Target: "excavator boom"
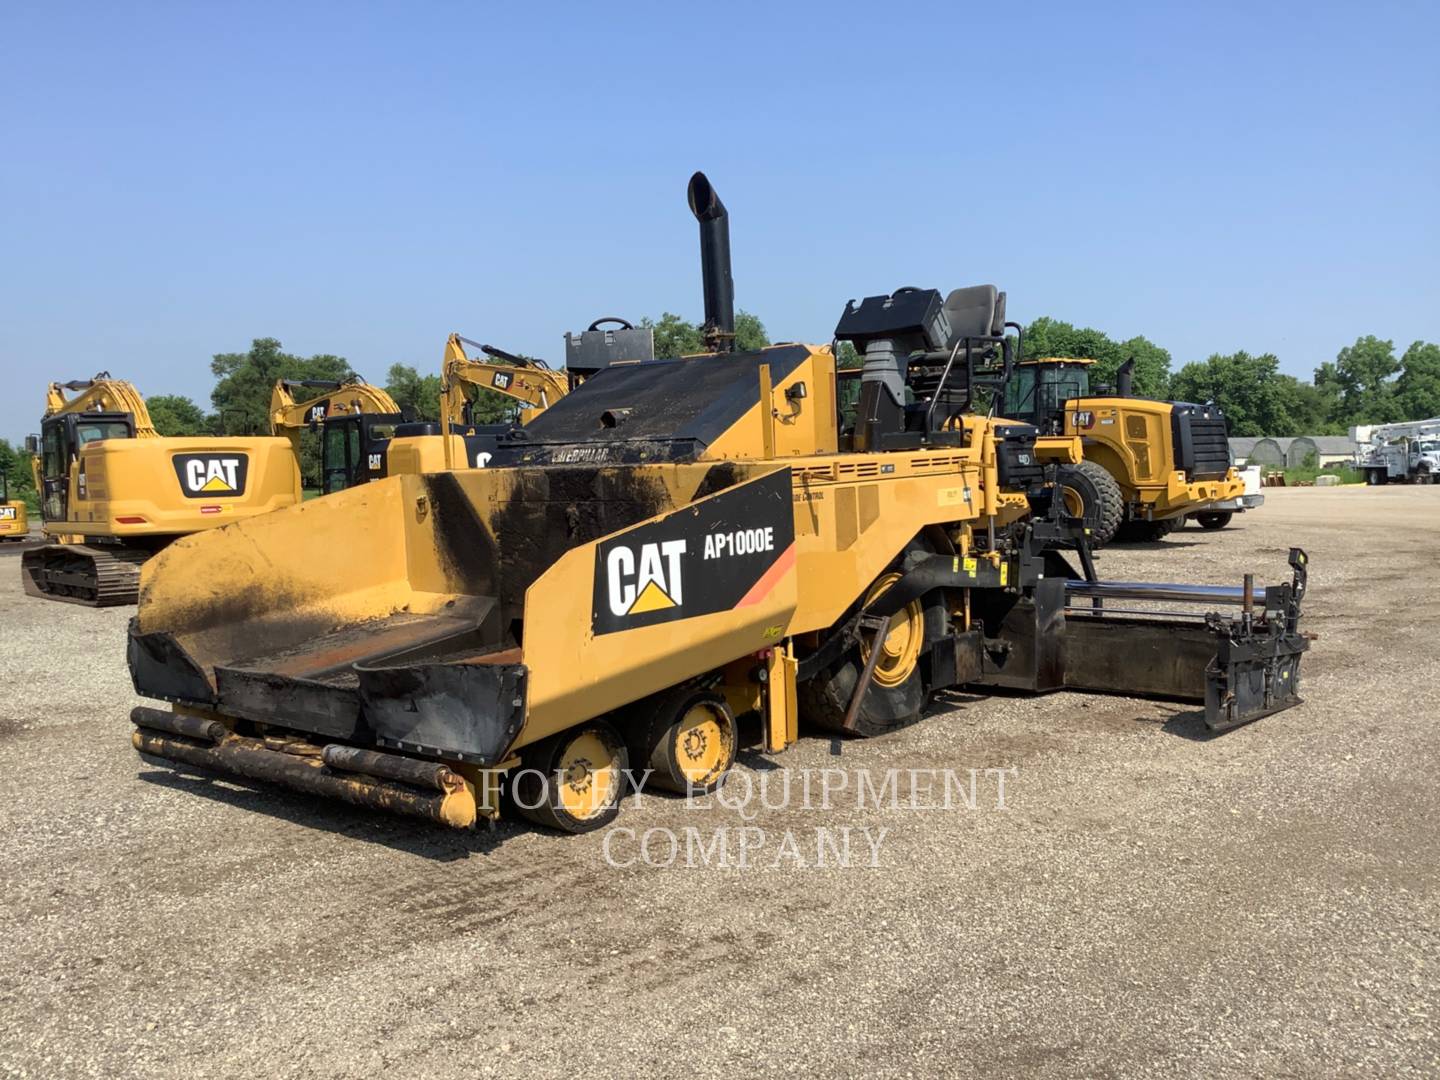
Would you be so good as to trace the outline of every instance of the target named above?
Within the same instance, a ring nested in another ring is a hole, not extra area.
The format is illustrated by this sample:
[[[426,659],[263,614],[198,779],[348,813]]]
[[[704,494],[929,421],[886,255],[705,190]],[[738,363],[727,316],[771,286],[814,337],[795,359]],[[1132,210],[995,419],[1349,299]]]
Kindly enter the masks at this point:
[[[135,438],[152,438],[159,437],[142,396],[131,382],[113,379],[108,371],[101,371],[89,380],[74,380],[64,383],[52,382],[47,389],[46,408],[43,419],[61,415],[87,413],[128,413],[132,417]],[[67,398],[67,391],[75,395]]]

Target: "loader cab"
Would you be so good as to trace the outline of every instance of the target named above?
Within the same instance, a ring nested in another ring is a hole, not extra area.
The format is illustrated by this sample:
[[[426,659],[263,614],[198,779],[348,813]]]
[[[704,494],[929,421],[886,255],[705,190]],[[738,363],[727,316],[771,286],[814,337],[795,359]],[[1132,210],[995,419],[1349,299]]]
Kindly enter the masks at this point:
[[[1058,434],[1064,431],[1064,415],[1066,402],[1091,396],[1089,369],[1094,363],[1090,358],[1025,360],[1018,363],[1006,385],[1001,410],[1004,416],[1032,424],[1043,434]]]
[[[64,521],[68,514],[70,473],[81,449],[91,443],[107,439],[135,438],[135,423],[132,413],[107,412],[65,413],[42,420],[40,447],[42,489],[40,495],[43,521]],[[84,477],[82,473],[77,479],[77,495],[84,498]]]
[[[322,477],[322,494],[332,494],[388,475],[388,449],[397,427],[406,421],[401,413],[373,413],[332,416],[323,421],[321,473]]]

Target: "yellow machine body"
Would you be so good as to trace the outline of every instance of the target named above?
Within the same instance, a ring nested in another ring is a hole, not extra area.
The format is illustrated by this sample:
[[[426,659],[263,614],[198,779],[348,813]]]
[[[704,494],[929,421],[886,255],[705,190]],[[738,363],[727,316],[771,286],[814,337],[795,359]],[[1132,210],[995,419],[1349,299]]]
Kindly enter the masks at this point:
[[[27,505],[21,501],[2,501],[0,505],[0,540],[23,540],[28,536],[29,526]]]
[[[741,715],[757,718],[764,750],[780,751],[796,739],[801,719],[842,735],[880,735],[918,719],[933,693],[955,686],[1118,691],[1205,702],[1207,724],[1220,731],[1294,704],[1304,640],[1298,629],[1304,553],[1293,553],[1294,585],[1235,591],[1244,619],[1147,617],[1107,609],[1087,551],[1087,520],[1063,509],[1057,471],[1036,460],[1034,427],[969,411],[979,379],[1006,381],[1015,360],[1001,296],[992,285],[951,291],[906,289],[848,305],[834,337],[864,347],[861,396],[852,416],[840,407],[832,347],[791,344],[734,353],[725,210],[701,173],[688,194],[701,228],[709,355],[608,365],[496,444],[486,468],[462,468],[463,434],[436,439],[450,468],[435,472],[432,443],[391,447],[408,465],[386,479],[177,541],[144,567],[127,653],[137,692],[173,706],[135,708],[132,742],[139,753],[459,827],[499,813],[501,787],[530,820],[572,832],[601,827],[615,816],[632,766],[672,790],[713,790],[734,758]],[[1217,601],[1217,591],[1124,582],[1119,595]],[[1071,592],[1096,602],[1076,612]],[[1063,557],[1078,551],[1083,577]]]
[[[136,634],[155,655],[184,654],[189,680],[172,688],[190,712],[233,728],[237,719],[341,733],[354,728],[354,715],[335,716],[334,672],[353,695],[351,671],[388,657],[433,654],[440,663],[524,669],[523,710],[491,761],[454,763],[486,813],[483,792],[528,746],[644,697],[711,672],[729,672],[722,689],[739,712],[764,707],[768,745],[779,750],[796,736],[796,693],[792,641],[830,628],[915,538],[928,533],[972,575],[993,578],[1002,559],[970,554],[977,529],[1009,526],[1030,513],[1025,494],[998,490],[992,420],[968,416],[969,445],[881,454],[838,453],[834,358],[829,347],[785,346],[805,356],[777,380],[760,353],[752,404],[694,462],[604,465],[577,460],[422,475],[400,475],[173,544],[144,567]],[[707,538],[743,551],[753,564],[742,594],[708,598]],[[264,669],[293,679],[280,717],[249,674]],[[683,568],[665,542],[646,539],[678,528],[690,545]],[[781,681],[768,690],[752,679],[757,659]],[[667,364],[729,365],[730,357],[698,357]],[[389,748],[423,753],[423,735]],[[506,635],[516,624],[524,627],[522,643],[507,648]],[[736,527],[707,532],[707,512]],[[748,508],[736,518],[720,507],[726,500]]]
[[[51,385],[34,470],[41,497],[42,531],[53,543],[24,553],[21,579],[29,594],[100,606],[135,603],[139,564],[174,538],[299,503],[302,495],[298,462],[288,439],[273,437],[159,437],[141,397],[132,385],[103,373],[90,381]]]
[[[138,439],[107,439],[86,444],[76,455],[62,494],[47,494],[43,532],[50,537],[78,535],[90,538],[134,539],[181,535],[206,530],[300,502],[300,472],[288,438],[279,437],[225,437],[199,436]]]
[[[1083,409],[1067,407],[1064,435],[1036,437],[1036,451],[1044,460],[1058,462],[1086,460],[1098,463],[1117,480],[1134,517],[1149,520],[1172,519],[1202,510],[1207,503],[1233,498],[1243,492],[1243,481],[1233,468],[1213,479],[1191,480],[1184,470],[1171,467],[1174,460],[1170,403],[1133,398],[1085,400]],[[1076,423],[1076,417],[1088,410],[1094,418],[1088,428]]]
[[[1008,414],[1037,425],[1040,433],[1036,441],[1036,453],[1044,460],[1057,463],[1082,460],[1098,465],[1114,480],[1122,505],[1122,522],[1141,523],[1176,522],[1214,502],[1243,494],[1243,481],[1229,463],[1224,417],[1212,407],[1142,398],[1127,394],[1090,394],[1088,371],[1095,361],[1082,358],[1047,358],[1020,362],[1004,403]]]

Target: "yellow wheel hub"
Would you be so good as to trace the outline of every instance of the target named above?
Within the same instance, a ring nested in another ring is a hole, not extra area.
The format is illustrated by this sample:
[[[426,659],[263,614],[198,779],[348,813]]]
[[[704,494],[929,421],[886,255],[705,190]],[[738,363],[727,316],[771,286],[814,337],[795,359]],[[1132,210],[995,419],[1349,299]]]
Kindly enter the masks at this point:
[[[685,780],[696,785],[707,783],[726,765],[730,757],[734,734],[727,719],[708,703],[700,702],[688,709],[675,728],[674,758]]]
[[[879,646],[880,652],[873,674],[873,681],[881,686],[894,687],[902,684],[909,678],[916,668],[924,641],[924,614],[922,605],[917,598],[891,617],[888,632]],[[867,606],[881,595],[902,576],[897,572],[891,572],[879,579],[868,593],[865,602]],[[868,663],[875,639],[861,635],[861,664]]]
[[[617,753],[606,741],[591,730],[581,733],[568,744],[562,754],[557,768],[558,802],[565,811],[577,820],[587,820],[601,814],[618,799],[621,774]]]
[[[1067,514],[1074,518],[1083,518],[1085,507],[1084,499],[1078,491],[1069,487],[1063,487],[1062,492],[1063,503]]]

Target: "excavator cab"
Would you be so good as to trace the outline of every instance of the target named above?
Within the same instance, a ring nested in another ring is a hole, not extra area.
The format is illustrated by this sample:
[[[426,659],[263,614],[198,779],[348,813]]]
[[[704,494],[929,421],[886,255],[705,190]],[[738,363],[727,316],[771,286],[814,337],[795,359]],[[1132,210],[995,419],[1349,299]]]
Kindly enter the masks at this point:
[[[407,422],[403,413],[389,414],[357,414],[328,417],[323,424],[322,457],[322,494],[330,494],[388,475],[388,447],[399,425]]]
[[[321,434],[321,462],[322,494],[331,494],[388,475],[388,448],[398,426],[412,419],[384,389],[371,385],[357,375],[346,383],[324,380],[278,380],[272,389],[270,426],[272,434],[287,434],[298,457],[301,448],[300,435],[302,429]],[[297,400],[297,391],[324,391],[306,400]]]
[[[90,443],[106,439],[130,439],[136,436],[136,426],[133,414],[126,412],[90,412],[55,415],[42,420],[41,439],[41,497],[42,519],[49,521],[65,520],[68,515],[68,493],[70,472],[82,448]],[[83,472],[78,478],[79,494],[84,497],[85,479]]]

